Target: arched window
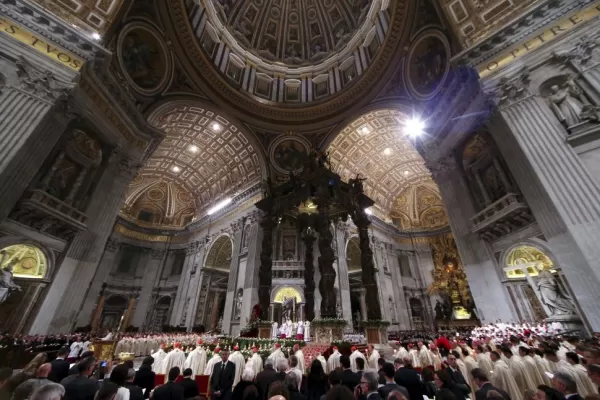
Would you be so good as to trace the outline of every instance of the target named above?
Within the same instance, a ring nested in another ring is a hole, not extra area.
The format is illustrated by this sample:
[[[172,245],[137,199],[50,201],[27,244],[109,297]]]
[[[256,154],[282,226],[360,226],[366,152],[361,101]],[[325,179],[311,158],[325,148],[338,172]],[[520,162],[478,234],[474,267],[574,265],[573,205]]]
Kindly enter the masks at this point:
[[[0,250],[0,268],[4,271],[11,269],[13,276],[17,278],[36,279],[41,279],[46,276],[48,265],[47,259],[44,253],[36,246],[25,244],[18,244],[6,247]]]
[[[548,270],[551,272],[555,272],[555,268],[552,261],[545,252],[534,246],[530,245],[523,245],[515,248],[508,253],[505,263],[504,272],[508,279],[524,279],[528,275],[533,277],[538,276],[541,271]]]

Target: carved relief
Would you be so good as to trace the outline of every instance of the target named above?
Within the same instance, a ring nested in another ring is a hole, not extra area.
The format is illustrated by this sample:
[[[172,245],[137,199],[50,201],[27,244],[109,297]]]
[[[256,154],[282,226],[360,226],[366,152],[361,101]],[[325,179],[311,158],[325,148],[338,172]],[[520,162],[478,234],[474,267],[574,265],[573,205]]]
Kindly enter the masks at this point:
[[[57,78],[49,71],[40,69],[40,67],[32,64],[21,56],[16,63],[17,69],[17,73],[20,83],[20,88],[25,91],[46,101],[55,101],[62,98],[66,98],[69,92],[75,85]]]
[[[600,120],[600,108],[591,104],[582,90],[573,79],[568,76],[559,76],[550,79],[543,84],[540,88],[540,94],[546,98],[550,107],[560,122],[568,129],[584,121],[589,120],[596,122]]]

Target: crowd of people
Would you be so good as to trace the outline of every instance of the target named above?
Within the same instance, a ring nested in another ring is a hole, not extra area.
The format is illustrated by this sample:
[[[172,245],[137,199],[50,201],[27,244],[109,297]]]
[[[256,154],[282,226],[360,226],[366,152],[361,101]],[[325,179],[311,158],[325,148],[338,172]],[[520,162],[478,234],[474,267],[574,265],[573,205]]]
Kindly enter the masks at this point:
[[[419,400],[426,398],[441,400],[600,400],[597,389],[600,382],[600,344],[596,340],[580,341],[577,337],[560,336],[560,328],[498,323],[460,332],[435,333],[411,331],[390,344],[396,349],[383,355],[371,345],[364,352],[353,346],[348,354],[333,346],[330,354],[306,357],[300,345],[295,345],[292,352],[284,351],[276,341],[269,356],[263,359],[256,347],[248,358],[236,345],[232,350],[217,347],[210,350],[205,344],[219,342],[217,337],[183,334],[127,336],[118,342],[121,346],[144,359],[136,371],[133,361],[112,365],[110,361],[97,360],[87,348],[89,341],[87,337],[69,336],[55,359],[49,363],[46,353],[40,353],[22,370],[15,374],[11,368],[0,369],[0,399],[29,400],[168,400],[199,399],[200,393],[196,375],[209,376],[208,392],[212,400]],[[165,382],[155,387],[157,375],[165,375]],[[167,351],[166,343],[172,343],[172,349]]]

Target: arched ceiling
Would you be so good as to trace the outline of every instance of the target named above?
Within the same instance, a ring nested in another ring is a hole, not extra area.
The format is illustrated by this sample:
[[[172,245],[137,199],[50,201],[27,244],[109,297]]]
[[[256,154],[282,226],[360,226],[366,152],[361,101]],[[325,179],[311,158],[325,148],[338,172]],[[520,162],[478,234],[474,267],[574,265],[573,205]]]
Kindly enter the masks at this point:
[[[394,203],[390,215],[394,225],[403,230],[421,230],[436,229],[444,227],[448,225],[448,220],[438,187],[432,179],[428,179],[409,186],[399,194]]]
[[[396,200],[404,190],[412,185],[431,180],[430,173],[424,165],[424,161],[403,131],[405,126],[406,116],[397,110],[379,110],[365,114],[353,121],[338,134],[328,148],[330,158],[335,170],[345,181],[359,174],[366,179],[364,183],[365,193],[375,201],[378,208],[388,215],[392,209]]]
[[[32,0],[36,3],[68,22],[73,26],[82,30],[90,34],[96,33],[100,35],[106,32],[113,23],[125,0],[59,0]]]
[[[381,7],[381,1],[357,0],[248,0],[244,1],[224,0],[212,0],[221,23],[242,49],[269,63],[282,63],[289,66],[311,65],[321,61],[343,50],[365,23],[370,10],[378,11]]]
[[[137,177],[130,187],[130,193],[137,193],[136,197],[131,195],[126,206],[135,211],[135,203],[140,197],[136,190],[136,185],[158,181],[173,183],[171,187],[177,198],[189,199],[188,207],[194,207],[197,213],[202,213],[215,203],[250,187],[261,180],[263,169],[262,155],[252,140],[250,134],[243,132],[226,117],[194,103],[175,102],[161,107],[155,111],[149,119],[150,123],[166,133],[166,137],[138,173]],[[159,198],[158,193],[154,193],[154,197]],[[151,192],[155,187],[149,187]]]
[[[232,243],[231,239],[227,236],[223,235],[223,236],[218,237],[212,245],[208,254],[205,261],[205,267],[224,269],[229,269],[232,257]]]

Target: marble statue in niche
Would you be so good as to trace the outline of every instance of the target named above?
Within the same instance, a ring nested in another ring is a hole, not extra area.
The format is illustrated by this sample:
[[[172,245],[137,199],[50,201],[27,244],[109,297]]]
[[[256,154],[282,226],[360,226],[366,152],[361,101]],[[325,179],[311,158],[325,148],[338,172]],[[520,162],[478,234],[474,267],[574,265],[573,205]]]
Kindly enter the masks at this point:
[[[14,283],[13,271],[13,267],[14,263],[10,263],[3,268],[0,268],[0,274],[1,272],[0,281],[0,304],[7,300],[11,292],[15,290],[21,291],[21,287]],[[5,252],[1,252],[0,265],[2,265],[5,259],[9,255]]]
[[[546,88],[541,88],[540,92],[546,97],[552,110],[560,122],[567,128],[571,127],[587,120],[596,121],[600,121],[600,115],[599,108],[590,104],[583,91],[572,78],[566,77],[558,77],[558,79],[551,79],[546,86]]]
[[[234,301],[234,320],[239,320],[241,315],[241,311],[243,300],[243,290],[241,287],[237,292],[236,297]]]
[[[571,315],[575,314],[575,307],[569,295],[559,285],[554,275],[549,271],[545,270],[540,272],[539,277],[535,283],[535,288],[539,295],[541,301],[547,308],[551,316],[560,315]]]
[[[63,157],[60,161],[54,173],[49,182],[48,193],[57,198],[63,200],[68,196],[70,188],[77,176],[80,169],[78,165],[66,157]]]

